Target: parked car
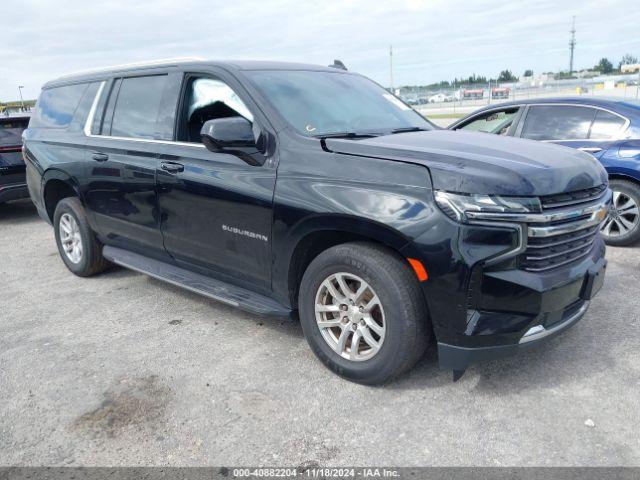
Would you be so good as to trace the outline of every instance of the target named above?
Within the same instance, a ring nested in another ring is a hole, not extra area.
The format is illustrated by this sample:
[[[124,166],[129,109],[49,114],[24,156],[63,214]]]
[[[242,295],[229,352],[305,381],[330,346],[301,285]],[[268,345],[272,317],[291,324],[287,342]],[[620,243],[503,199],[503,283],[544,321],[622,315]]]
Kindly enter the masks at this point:
[[[447,101],[447,95],[443,93],[438,93],[433,95],[428,98],[429,103],[441,103]]]
[[[0,115],[0,204],[13,200],[25,198],[29,198],[29,194],[26,183],[25,176],[25,165],[22,158],[22,133],[26,129],[29,122],[29,116],[22,113],[19,115]]]
[[[609,175],[609,184],[614,193],[614,199],[607,221],[603,224],[602,231],[607,244],[621,246],[632,245],[640,239],[640,102],[623,98],[615,99],[592,97],[552,98],[513,101],[480,109],[450,125],[448,129],[486,132],[564,145],[590,153],[602,163]]]
[[[410,369],[424,353],[433,334],[437,340],[440,365],[459,377],[470,362],[506,355],[546,340],[580,320],[604,280],[605,246],[598,231],[611,198],[604,169],[589,154],[542,143],[439,130],[380,86],[358,74],[331,68],[269,62],[177,62],[118,67],[53,80],[44,86],[25,139],[28,187],[41,217],[52,224],[61,259],[76,276],[91,276],[115,263],[258,314],[300,318],[305,337],[318,358],[335,373],[354,381],[372,384],[384,382]]]

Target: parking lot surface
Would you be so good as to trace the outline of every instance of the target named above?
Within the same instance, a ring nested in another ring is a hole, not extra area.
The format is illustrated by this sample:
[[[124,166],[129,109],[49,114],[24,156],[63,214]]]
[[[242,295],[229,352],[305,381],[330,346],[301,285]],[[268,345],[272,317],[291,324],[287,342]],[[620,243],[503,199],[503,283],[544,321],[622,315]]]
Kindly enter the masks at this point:
[[[605,285],[581,323],[559,337],[519,356],[472,367],[457,384],[451,381],[451,372],[438,369],[433,349],[409,375],[383,387],[367,387],[349,383],[330,373],[313,356],[297,323],[257,317],[128,270],[117,269],[87,280],[70,274],[59,259],[51,228],[38,218],[29,201],[0,205],[0,465],[8,465],[366,465],[407,466],[439,465],[640,466],[640,249],[608,249],[609,266]]]

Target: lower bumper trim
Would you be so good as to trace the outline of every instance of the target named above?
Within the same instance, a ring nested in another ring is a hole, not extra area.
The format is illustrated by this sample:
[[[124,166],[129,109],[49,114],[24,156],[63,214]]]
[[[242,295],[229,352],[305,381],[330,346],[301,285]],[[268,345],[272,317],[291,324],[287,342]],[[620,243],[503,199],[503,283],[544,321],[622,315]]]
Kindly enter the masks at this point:
[[[584,315],[588,308],[589,302],[585,301],[578,311],[568,318],[556,325],[550,328],[545,328],[541,326],[531,327],[517,344],[513,344],[485,347],[465,347],[438,342],[438,346],[439,364],[441,368],[460,371],[464,371],[470,364],[485,361],[507,357],[515,354],[525,348],[532,347],[553,337],[569,328],[578,322]]]
[[[521,345],[542,339],[548,336],[553,335],[557,332],[569,327],[573,323],[578,321],[586,312],[589,306],[589,301],[585,301],[578,311],[572,315],[572,316],[548,329],[541,325],[534,326],[527,331],[521,339],[519,343]]]

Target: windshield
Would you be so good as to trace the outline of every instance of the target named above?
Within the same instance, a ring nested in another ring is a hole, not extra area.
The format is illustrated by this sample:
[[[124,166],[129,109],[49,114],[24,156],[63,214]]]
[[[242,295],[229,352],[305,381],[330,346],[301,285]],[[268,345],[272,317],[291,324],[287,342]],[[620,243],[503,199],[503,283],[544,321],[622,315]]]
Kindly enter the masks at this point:
[[[435,127],[404,103],[375,83],[362,76],[337,72],[313,71],[256,71],[248,73],[259,90],[297,131],[309,136],[317,136],[336,134],[387,134],[394,130],[407,129],[419,129],[430,130]]]

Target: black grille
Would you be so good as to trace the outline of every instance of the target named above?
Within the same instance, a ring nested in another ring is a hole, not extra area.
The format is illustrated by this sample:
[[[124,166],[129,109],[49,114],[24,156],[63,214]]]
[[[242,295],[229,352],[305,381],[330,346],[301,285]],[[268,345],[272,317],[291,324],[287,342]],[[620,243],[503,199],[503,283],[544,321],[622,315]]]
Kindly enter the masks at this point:
[[[587,189],[564,193],[544,196],[540,197],[541,206],[544,211],[574,205],[591,202],[600,198],[605,194],[606,188],[605,184],[599,186]]]
[[[520,257],[520,267],[525,270],[537,272],[549,270],[567,264],[587,255],[590,252],[599,229],[599,224],[586,228],[574,231],[570,233],[539,238],[531,236],[528,240],[528,245],[525,252]]]

